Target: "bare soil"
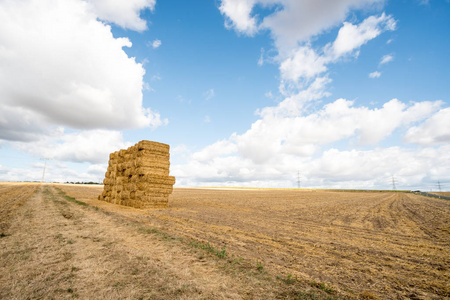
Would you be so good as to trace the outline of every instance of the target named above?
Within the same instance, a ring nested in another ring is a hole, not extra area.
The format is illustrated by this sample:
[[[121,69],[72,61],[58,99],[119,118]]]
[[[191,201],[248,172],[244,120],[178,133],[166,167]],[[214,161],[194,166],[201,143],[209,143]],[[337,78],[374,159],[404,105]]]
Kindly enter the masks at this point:
[[[95,293],[107,298],[259,298],[263,299],[278,298],[317,299],[325,298],[394,299],[450,299],[450,201],[425,197],[408,193],[277,190],[239,190],[175,189],[169,200],[169,209],[140,210],[95,200],[103,186],[58,185],[69,195],[89,205],[84,206],[61,200],[53,187],[41,188],[30,200],[16,210],[16,219],[10,222],[9,236],[0,239],[0,247],[9,246],[10,252],[1,249],[0,298],[20,298],[20,291],[27,290],[18,274],[26,274],[35,269],[40,274],[51,288],[36,291],[36,284],[29,284],[28,298],[71,296],[75,293],[82,298]],[[217,250],[225,249],[229,259],[222,260],[199,251],[197,245],[209,245]],[[36,257],[20,258],[21,253],[48,252],[49,263],[43,265]],[[154,234],[147,234],[138,228],[150,228]]]

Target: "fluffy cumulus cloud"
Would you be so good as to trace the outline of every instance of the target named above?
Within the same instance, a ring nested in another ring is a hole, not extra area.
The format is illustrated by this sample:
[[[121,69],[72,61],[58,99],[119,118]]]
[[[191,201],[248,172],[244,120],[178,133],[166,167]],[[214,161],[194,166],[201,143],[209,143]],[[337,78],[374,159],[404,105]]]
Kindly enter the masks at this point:
[[[87,0],[91,8],[98,17],[102,20],[116,24],[124,28],[140,31],[147,29],[146,21],[140,18],[140,14],[141,10],[148,9],[153,10],[156,4],[156,0],[129,0],[125,1],[107,0]]]
[[[331,28],[337,26],[343,22],[350,10],[360,9],[383,4],[383,0],[340,0],[336,1],[316,0],[299,1],[295,0],[221,0],[220,11],[224,15],[226,27],[234,29],[239,33],[251,36],[263,30],[268,30],[273,38],[277,52],[275,60],[279,62],[279,66],[281,77],[280,91],[285,95],[297,93],[298,89],[302,89],[315,78],[328,70],[327,65],[338,61],[341,57],[358,53],[359,48],[385,31],[390,30],[395,30],[396,22],[393,17],[383,13],[377,16],[370,16],[358,24],[347,22],[343,23],[334,42],[328,44],[321,48],[314,48],[310,42],[311,38],[318,35]],[[269,12],[261,18],[256,12],[258,7],[265,9]],[[262,64],[261,58],[258,64]]]
[[[312,49],[310,47],[304,46],[305,47],[300,47],[294,51],[291,56],[285,59],[280,65],[280,71],[282,78],[291,81],[295,81],[299,78],[312,78],[321,73],[325,72],[327,69],[325,65],[328,61],[328,59],[324,57],[319,55]]]
[[[14,149],[37,156],[49,158],[55,160],[79,163],[86,162],[95,164],[102,163],[107,163],[110,153],[122,148],[131,146],[123,141],[123,137],[120,131],[97,129],[93,130],[71,131],[67,131],[60,127],[54,130],[49,134],[42,138],[32,143],[24,142],[11,142],[10,146]]]
[[[214,183],[222,185],[244,185],[279,186],[290,187],[295,185],[294,175],[300,169],[309,186],[324,187],[344,187],[341,182],[346,181],[351,185],[366,188],[387,185],[389,176],[395,176],[406,185],[419,184],[421,180],[429,179],[437,175],[445,177],[445,169],[427,170],[426,166],[435,165],[436,161],[448,159],[448,153],[440,158],[427,156],[427,153],[445,153],[449,146],[444,144],[441,148],[416,151],[401,147],[379,148],[363,150],[369,146],[377,144],[393,135],[396,131],[403,132],[412,124],[424,123],[421,127],[426,127],[436,119],[445,122],[445,110],[439,110],[443,103],[439,101],[431,102],[427,101],[407,104],[396,99],[392,99],[379,108],[357,107],[353,101],[339,99],[310,114],[288,112],[284,107],[283,102],[276,107],[266,108],[261,118],[254,123],[248,131],[240,135],[234,134],[228,139],[220,141],[192,154],[188,164],[175,166],[172,170],[179,179],[179,184],[187,185],[201,182],[206,185]],[[337,143],[345,148],[356,148],[353,150],[340,150],[332,146]]]
[[[441,110],[421,124],[417,126],[411,127],[406,134],[405,138],[405,142],[417,144],[424,146],[446,144],[450,144],[450,108],[446,108]]]
[[[235,28],[239,32],[249,35],[253,35],[258,30],[256,20],[254,17],[251,17],[251,12],[253,8],[257,1],[253,0],[222,0],[219,8],[222,14],[226,16],[225,26],[228,28]]]
[[[145,73],[143,66],[125,53],[124,48],[133,46],[127,38],[115,38],[108,23],[113,23],[124,28],[141,31],[146,29],[146,21],[140,18],[140,12],[144,9],[154,10],[155,0],[112,1],[108,0],[70,0],[62,1],[42,0],[0,1],[0,18],[2,22],[0,29],[0,140],[8,141],[10,147],[36,156],[47,157],[62,161],[104,163],[112,149],[123,148],[124,144],[120,130],[132,128],[150,127],[155,128],[167,122],[161,119],[158,113],[143,107],[143,77]]]
[[[349,53],[359,48],[366,43],[379,35],[384,31],[389,30],[395,30],[396,22],[391,16],[388,16],[384,13],[379,16],[371,16],[366,19],[359,25],[355,25],[345,21],[344,24],[340,29],[337,38],[333,43],[330,50],[331,51],[330,55],[335,58],[338,58]]]
[[[285,58],[279,57],[282,61],[280,64],[280,72],[282,80],[282,91],[287,87],[293,88],[299,87],[303,87],[302,83],[307,82],[312,79],[328,70],[327,65],[336,62],[342,57],[350,55],[354,53],[358,55],[360,47],[378,36],[383,32],[389,30],[395,30],[396,22],[392,17],[383,13],[379,16],[371,16],[362,21],[360,24],[353,24],[346,22],[341,27],[335,40],[317,51],[312,48],[310,44],[306,43],[305,45],[294,48]],[[375,72],[368,75],[372,78],[380,77],[380,72]]]
[[[81,129],[100,128],[118,129],[162,125],[158,114],[142,106],[142,92],[144,69],[124,52],[123,47],[131,47],[130,41],[125,38],[113,38],[110,27],[98,21],[85,2],[73,0],[63,1],[48,1],[24,0],[26,1],[3,1],[0,6],[0,16],[2,23],[0,30],[0,95],[2,138],[17,139],[25,139],[19,133],[23,128],[27,134],[51,124],[57,124]],[[22,115],[26,115],[26,122],[19,126],[13,121]]]
[[[318,34],[329,28],[338,24],[345,18],[350,9],[357,9],[369,5],[382,2],[382,0],[339,0],[335,1],[319,0],[308,0],[304,1],[292,0],[221,0],[220,11],[225,17],[225,23],[227,28],[233,28],[238,32],[243,34],[252,35],[261,30],[270,30],[278,49],[282,52],[289,51],[299,43],[306,40],[313,36]],[[253,12],[256,6],[272,9],[273,12],[261,18]]]
[[[172,169],[179,185],[267,186],[278,187],[296,187],[297,172],[301,173],[302,181],[306,186],[336,188],[390,188],[392,176],[402,187],[415,187],[439,178],[450,180],[447,164],[450,159],[448,129],[448,108],[442,108],[443,101],[426,101],[411,103],[393,99],[377,107],[368,107],[346,99],[339,99],[326,103],[318,104],[331,95],[326,89],[332,81],[328,72],[330,65],[345,57],[356,57],[364,45],[384,32],[395,30],[396,22],[393,17],[383,13],[370,16],[359,22],[344,22],[347,14],[351,9],[362,8],[383,1],[332,1],[260,0],[246,1],[222,0],[220,10],[225,17],[226,27],[235,29],[241,34],[253,35],[264,29],[269,31],[275,43],[280,72],[280,91],[286,98],[275,106],[262,108],[257,111],[258,118],[245,133],[239,134],[234,133],[228,139],[222,140],[192,154],[186,164],[176,165]],[[336,38],[325,46],[315,47],[313,37],[330,28],[340,25]],[[426,146],[422,148],[412,148],[407,145],[378,146],[389,139],[403,137],[408,142]],[[254,11],[258,4],[269,12],[261,18]],[[381,64],[391,61],[393,56],[384,56]],[[372,72],[370,78],[380,77],[381,73]]]

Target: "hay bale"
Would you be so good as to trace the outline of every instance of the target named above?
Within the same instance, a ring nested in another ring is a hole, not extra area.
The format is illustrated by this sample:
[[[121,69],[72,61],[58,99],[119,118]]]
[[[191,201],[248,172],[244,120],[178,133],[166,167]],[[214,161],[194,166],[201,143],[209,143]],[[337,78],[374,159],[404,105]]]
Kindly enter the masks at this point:
[[[169,170],[167,169],[152,167],[138,167],[134,170],[136,170],[136,174],[141,175],[148,175],[146,174],[165,176],[169,176]]]
[[[111,153],[109,156],[108,168],[103,181],[104,185],[104,190],[98,199],[117,204],[131,206],[138,208],[167,207],[168,203],[168,197],[172,193],[175,180],[174,176],[169,176],[170,160],[169,145],[156,142],[146,141],[141,141],[134,146]]]

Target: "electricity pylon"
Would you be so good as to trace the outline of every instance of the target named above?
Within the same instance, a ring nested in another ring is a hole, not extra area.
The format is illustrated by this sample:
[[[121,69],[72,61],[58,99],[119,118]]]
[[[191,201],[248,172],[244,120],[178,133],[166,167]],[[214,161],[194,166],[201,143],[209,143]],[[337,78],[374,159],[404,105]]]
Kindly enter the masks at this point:
[[[46,163],[49,159],[50,161],[50,158],[41,158],[41,160],[44,160],[44,164],[43,173],[41,181],[42,184],[44,181],[46,167]]]

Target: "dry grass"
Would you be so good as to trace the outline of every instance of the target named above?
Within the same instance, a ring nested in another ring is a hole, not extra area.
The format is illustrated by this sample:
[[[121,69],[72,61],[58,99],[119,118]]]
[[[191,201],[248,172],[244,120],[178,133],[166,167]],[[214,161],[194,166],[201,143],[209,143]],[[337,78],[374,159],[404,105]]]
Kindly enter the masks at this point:
[[[320,288],[314,288],[294,280],[286,282],[286,278],[273,282],[263,270],[259,270],[237,258],[222,259],[210,251],[206,251],[201,243],[196,244],[169,234],[154,227],[150,227],[127,216],[114,211],[118,206],[95,199],[95,203],[103,204],[102,209],[92,205],[92,199],[80,197],[75,198],[62,194],[59,189],[49,185],[34,185],[37,190],[31,198],[30,191],[26,186],[15,186],[10,196],[26,190],[28,197],[22,199],[3,197],[1,202],[18,201],[22,204],[10,210],[8,224],[8,235],[0,239],[0,299],[59,299],[63,298],[100,299],[253,299],[281,298],[328,299],[328,293]],[[76,186],[67,189],[78,192],[72,194],[92,194],[102,187]],[[137,209],[120,207],[119,211],[141,212]],[[4,188],[0,183],[0,191]]]
[[[450,297],[450,202],[407,193],[365,192],[299,191],[267,190],[257,191],[231,190],[175,189],[169,201],[169,210],[147,210],[119,209],[114,206],[103,205],[102,209],[117,213],[161,229],[173,234],[211,243],[219,250],[225,245],[228,252],[264,266],[264,270],[284,278],[290,274],[303,281],[320,283],[347,297],[372,298],[395,298],[440,299]],[[68,193],[93,205],[99,205],[94,199],[99,190],[64,187]]]
[[[10,226],[10,220],[13,216],[14,211],[18,208],[24,205],[25,202],[29,199],[36,189],[37,185],[33,184],[11,183],[4,183],[0,185],[0,235],[3,236],[8,235],[8,231]]]
[[[95,200],[103,186],[60,185],[56,187],[27,184],[0,184],[0,225],[2,229],[0,241],[0,299],[69,298],[140,299],[242,299],[292,298],[297,299],[356,298],[363,299],[444,299],[450,296],[450,202],[406,193],[388,193],[264,190],[223,190],[175,189],[167,209],[140,210]],[[64,190],[70,196],[65,196],[59,189]]]

